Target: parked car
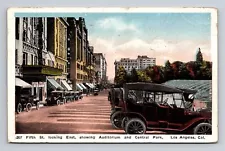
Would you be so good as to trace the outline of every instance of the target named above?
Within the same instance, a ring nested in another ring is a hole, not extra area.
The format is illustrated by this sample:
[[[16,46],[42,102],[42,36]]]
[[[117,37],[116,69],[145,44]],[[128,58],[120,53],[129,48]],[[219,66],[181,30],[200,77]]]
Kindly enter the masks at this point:
[[[36,100],[35,97],[31,95],[31,90],[30,88],[26,88],[16,87],[15,105],[15,110],[17,114],[21,113],[23,111],[27,111],[27,112],[31,111],[32,107],[35,106],[37,110],[38,109],[39,109],[40,102],[38,101],[40,100]]]
[[[47,105],[56,105],[65,104],[66,102],[65,91],[52,91],[51,94],[51,96],[47,98],[47,99],[46,102],[47,100]]]
[[[94,96],[97,96],[98,95],[100,91],[99,88],[95,88],[93,91]]]
[[[124,106],[120,112],[116,119],[120,119],[121,126],[127,134],[144,134],[148,131],[162,131],[167,133],[190,134],[212,134],[211,122],[211,118],[212,114],[208,109],[203,112],[191,110],[190,104],[187,108],[187,103],[192,104],[194,100],[194,94],[198,91],[186,89],[179,89],[174,87],[170,87],[162,84],[144,83],[140,82],[137,83],[128,83],[124,85],[124,89],[123,96],[121,100],[124,102]]]

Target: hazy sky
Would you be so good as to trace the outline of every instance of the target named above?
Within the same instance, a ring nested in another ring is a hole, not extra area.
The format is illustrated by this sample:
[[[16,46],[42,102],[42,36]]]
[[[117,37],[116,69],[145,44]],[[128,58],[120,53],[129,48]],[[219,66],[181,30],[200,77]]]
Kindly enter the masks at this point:
[[[46,13],[42,14],[38,13],[23,13],[19,16],[30,16],[35,17],[35,15],[49,17],[63,16],[68,17],[84,17],[89,33],[89,43],[94,46],[94,52],[102,52],[106,57],[108,65],[108,70],[107,74],[111,80],[114,76],[114,61],[124,57],[136,58],[139,55],[146,55],[150,57],[156,57],[156,65],[164,65],[165,61],[168,60],[172,62],[177,60],[186,62],[195,59],[197,48],[201,48],[205,60],[211,60],[210,48],[211,38],[211,22],[210,13],[73,13],[69,14],[65,13]]]
[[[184,61],[194,60],[198,46],[202,49],[203,55],[206,60],[211,60],[210,47],[210,40],[211,36],[210,30],[211,26],[210,21],[210,14],[206,13],[134,13],[85,13],[87,14],[79,13],[73,16],[77,18],[81,16],[85,18],[86,23],[89,33],[89,43],[94,46],[94,52],[102,52],[106,57],[108,65],[108,74],[109,78],[114,78],[114,61],[124,57],[136,58],[139,55],[146,55],[150,57],[156,57],[156,63],[159,65],[163,65],[167,59],[172,62],[177,60]]]

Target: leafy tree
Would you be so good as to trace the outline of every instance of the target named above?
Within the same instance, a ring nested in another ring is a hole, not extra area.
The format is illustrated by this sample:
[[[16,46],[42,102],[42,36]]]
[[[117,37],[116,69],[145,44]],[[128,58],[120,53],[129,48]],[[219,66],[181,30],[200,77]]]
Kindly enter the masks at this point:
[[[137,70],[134,68],[133,68],[131,72],[131,81],[134,82],[138,82],[139,80],[139,78]]]
[[[151,82],[151,78],[148,76],[147,75],[145,71],[140,70],[138,71],[137,72],[138,82]]]
[[[201,52],[201,49],[199,48],[197,53],[196,56],[196,62],[198,63],[202,63],[203,61],[203,56]]]
[[[171,66],[171,64],[169,60],[167,60],[165,64],[164,72],[164,76],[166,80],[172,80],[173,78],[173,70]]]
[[[185,63],[182,63],[179,67],[179,79],[189,79],[190,78],[189,73],[188,71]]]
[[[125,83],[126,83],[127,74],[126,71],[123,66],[120,66],[116,72],[116,75],[114,80],[117,85],[121,86]]]
[[[180,66],[184,63],[180,61],[176,61],[174,62],[173,62],[171,66],[172,66],[174,79],[179,79],[180,77]]]

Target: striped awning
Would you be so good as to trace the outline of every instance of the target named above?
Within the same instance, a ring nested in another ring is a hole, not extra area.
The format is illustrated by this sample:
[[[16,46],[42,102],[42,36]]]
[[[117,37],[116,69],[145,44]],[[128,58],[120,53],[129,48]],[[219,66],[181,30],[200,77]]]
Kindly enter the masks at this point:
[[[69,91],[73,90],[72,89],[68,83],[64,80],[62,80],[61,83],[63,87]]]
[[[19,78],[16,78],[15,85],[19,87],[26,88],[30,88],[33,86],[28,83]]]
[[[84,87],[83,89],[79,84],[76,84],[76,86],[78,90],[83,91]]]
[[[55,90],[57,89],[64,90],[64,88],[58,83],[56,83],[58,82],[53,79],[47,79],[48,83],[48,86]]]

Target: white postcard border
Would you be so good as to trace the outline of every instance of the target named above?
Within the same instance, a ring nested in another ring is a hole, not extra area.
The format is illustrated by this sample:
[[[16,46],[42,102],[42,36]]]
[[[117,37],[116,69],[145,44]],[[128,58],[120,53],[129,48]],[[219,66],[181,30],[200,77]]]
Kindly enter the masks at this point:
[[[218,22],[217,9],[213,8],[184,8],[180,7],[160,8],[155,7],[125,8],[106,8],[99,8],[95,7],[91,8],[71,7],[32,7],[28,8],[9,8],[7,16],[8,30],[7,28],[8,38],[7,44],[8,46],[8,57],[7,68],[8,80],[7,78],[8,88],[7,92],[8,98],[8,142],[35,143],[100,143],[159,143],[210,143],[218,141],[218,79],[218,38],[217,40],[218,32]],[[75,135],[70,134],[66,135],[66,134],[49,135],[43,134],[44,135],[34,134],[26,134],[20,135],[15,134],[15,82],[15,51],[15,19],[14,17],[15,13],[35,13],[39,13],[43,12],[48,13],[80,13],[84,12],[103,13],[110,13],[114,12],[125,13],[135,13],[140,12],[144,13],[146,12],[151,13],[149,12],[171,13],[180,12],[185,13],[189,12],[196,13],[211,13],[211,50],[213,66],[212,73],[212,110],[212,136],[205,136],[205,139],[198,139],[199,136],[195,135],[181,135],[184,136],[190,136],[190,139],[171,139],[179,135],[142,135],[145,136],[149,136],[149,139],[135,139],[136,135],[110,135],[88,134],[73,134]],[[119,136],[122,138],[120,139],[66,139],[66,136],[74,136],[78,138],[81,136],[94,136],[97,138],[100,136]],[[48,136],[60,136],[64,139],[49,139]],[[130,136],[133,138],[129,140],[124,139],[124,136]],[[160,136],[164,139],[154,139],[153,136]],[[46,139],[39,139],[43,136]],[[18,137],[22,137],[22,139],[17,139]],[[196,139],[191,139],[194,137]]]

